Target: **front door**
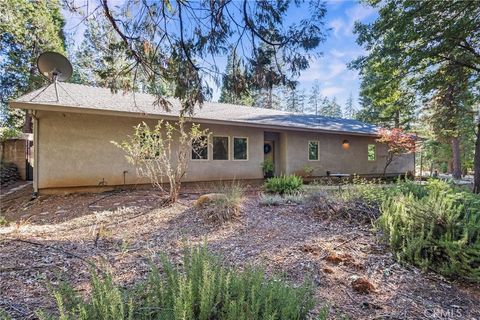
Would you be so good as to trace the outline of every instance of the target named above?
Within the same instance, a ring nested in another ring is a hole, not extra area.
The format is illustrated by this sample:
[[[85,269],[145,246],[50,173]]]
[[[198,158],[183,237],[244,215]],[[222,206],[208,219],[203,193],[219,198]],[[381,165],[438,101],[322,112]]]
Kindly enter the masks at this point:
[[[270,140],[265,140],[264,143],[264,162],[270,162],[273,164],[273,168],[274,166],[275,161],[274,152],[274,141]],[[266,173],[267,176],[273,176],[274,174],[274,169],[273,170],[270,174]]]

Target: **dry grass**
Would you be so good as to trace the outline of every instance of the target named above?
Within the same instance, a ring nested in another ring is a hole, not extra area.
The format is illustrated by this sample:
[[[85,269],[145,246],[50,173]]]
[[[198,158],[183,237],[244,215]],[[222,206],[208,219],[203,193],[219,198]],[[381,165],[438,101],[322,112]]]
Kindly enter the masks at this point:
[[[231,221],[239,217],[241,210],[242,203],[244,199],[244,188],[238,183],[234,182],[230,184],[225,184],[215,190],[218,192],[200,196],[196,201],[195,205],[198,209],[200,213],[206,220],[218,223],[224,223],[228,221]]]
[[[338,216],[321,213],[325,219],[319,219],[319,213],[314,213],[308,203],[273,206],[259,206],[258,195],[244,196],[241,214],[230,223],[218,225],[207,222],[193,208],[197,195],[184,194],[177,204],[166,207],[159,207],[161,197],[155,191],[139,190],[92,195],[46,196],[30,202],[30,194],[18,198],[7,208],[2,209],[8,219],[21,218],[29,222],[16,229],[14,224],[0,228],[0,307],[19,320],[31,317],[36,308],[53,306],[54,302],[47,289],[48,285],[56,286],[62,278],[72,284],[82,296],[89,293],[89,273],[92,263],[110,272],[116,282],[124,286],[131,286],[145,278],[151,264],[160,265],[160,255],[165,254],[175,263],[180,265],[184,244],[203,244],[206,240],[209,249],[230,264],[241,267],[250,264],[263,265],[269,274],[282,273],[293,283],[300,284],[308,276],[314,281],[316,300],[329,303],[332,314],[345,315],[355,319],[424,319],[433,312],[451,312],[451,319],[480,319],[480,289],[478,285],[448,281],[433,273],[421,273],[418,269],[398,264],[391,253],[378,239],[368,224],[353,224]],[[366,294],[358,292],[352,285],[356,279],[366,279],[375,289]],[[102,226],[107,232],[102,231],[95,246],[96,236]]]

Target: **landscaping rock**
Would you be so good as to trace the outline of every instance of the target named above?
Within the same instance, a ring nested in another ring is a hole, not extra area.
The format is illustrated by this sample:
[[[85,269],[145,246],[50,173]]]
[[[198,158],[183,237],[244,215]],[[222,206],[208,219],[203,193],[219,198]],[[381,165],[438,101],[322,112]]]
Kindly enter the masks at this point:
[[[208,193],[210,194],[205,194],[200,196],[195,202],[195,206],[200,207],[202,207],[214,201],[220,200],[226,198],[225,194],[217,193]]]

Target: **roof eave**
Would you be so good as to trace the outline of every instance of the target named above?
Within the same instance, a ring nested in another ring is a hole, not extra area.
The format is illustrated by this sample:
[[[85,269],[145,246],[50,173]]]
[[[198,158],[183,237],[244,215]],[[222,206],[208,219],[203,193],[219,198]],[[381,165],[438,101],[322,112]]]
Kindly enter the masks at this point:
[[[81,107],[71,107],[59,105],[18,101],[10,101],[9,106],[13,108],[44,111],[76,113],[86,114],[119,116],[128,117],[141,118],[160,119],[175,120],[179,117],[176,115],[152,114],[137,112],[139,113],[114,110],[106,110]],[[241,126],[246,126],[250,127],[292,131],[313,132],[335,134],[361,136],[378,137],[378,134],[367,133],[363,132],[330,130],[278,125],[264,124],[258,124],[244,121],[222,120],[193,117],[193,121],[208,124],[223,124]]]

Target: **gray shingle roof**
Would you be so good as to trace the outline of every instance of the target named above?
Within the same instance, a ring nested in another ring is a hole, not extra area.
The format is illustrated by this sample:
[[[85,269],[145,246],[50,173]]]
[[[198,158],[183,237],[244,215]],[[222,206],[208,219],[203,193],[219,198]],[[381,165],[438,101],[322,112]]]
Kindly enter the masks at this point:
[[[57,88],[59,100],[56,99],[55,87],[51,85],[29,93],[13,101],[12,106],[15,107],[19,104],[28,104],[32,110],[36,106],[43,105],[97,110],[138,113],[154,116],[173,116],[178,115],[180,105],[177,100],[171,100],[172,106],[171,112],[166,112],[162,107],[155,105],[155,97],[149,94],[120,92],[113,94],[110,89],[69,83],[58,83]],[[247,125],[264,125],[294,129],[294,128],[324,131],[344,132],[367,135],[375,135],[378,129],[376,126],[351,119],[332,118],[307,114],[300,114],[282,111],[229,104],[210,102],[205,102],[201,108],[197,107],[193,118],[198,121],[205,120],[225,121]]]

